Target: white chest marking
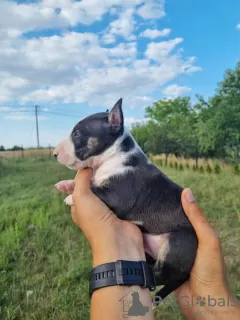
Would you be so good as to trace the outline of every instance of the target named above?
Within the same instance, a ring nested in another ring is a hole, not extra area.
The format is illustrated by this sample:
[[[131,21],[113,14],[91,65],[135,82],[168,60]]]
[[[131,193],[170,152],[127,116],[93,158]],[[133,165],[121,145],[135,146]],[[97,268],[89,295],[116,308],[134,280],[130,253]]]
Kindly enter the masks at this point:
[[[121,143],[125,137],[129,135],[128,131],[125,129],[123,134],[110,148],[105,151],[102,155],[98,156],[98,160],[101,164],[94,173],[93,180],[94,185],[101,186],[111,177],[124,174],[128,171],[134,170],[134,168],[130,166],[125,166],[124,163],[130,155],[140,150],[138,146],[135,142],[135,147],[128,152],[121,152]]]

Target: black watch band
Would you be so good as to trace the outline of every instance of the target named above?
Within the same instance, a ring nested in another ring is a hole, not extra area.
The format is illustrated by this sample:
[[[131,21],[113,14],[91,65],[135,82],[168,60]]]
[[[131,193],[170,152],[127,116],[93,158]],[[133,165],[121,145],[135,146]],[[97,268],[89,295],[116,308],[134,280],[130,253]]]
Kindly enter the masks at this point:
[[[151,267],[144,261],[135,261],[117,260],[119,261],[103,264],[98,266],[89,271],[89,293],[91,298],[93,292],[97,289],[109,286],[120,285],[130,286],[133,285],[138,285],[144,288],[149,288],[152,292],[156,287],[155,276],[153,271]]]

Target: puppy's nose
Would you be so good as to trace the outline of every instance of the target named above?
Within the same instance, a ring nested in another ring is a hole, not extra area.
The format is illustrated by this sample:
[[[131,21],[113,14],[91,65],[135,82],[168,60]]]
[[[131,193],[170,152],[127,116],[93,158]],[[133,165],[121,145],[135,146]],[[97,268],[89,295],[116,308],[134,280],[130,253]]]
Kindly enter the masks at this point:
[[[59,153],[54,153],[53,157],[54,156],[56,159],[58,155],[58,154]]]

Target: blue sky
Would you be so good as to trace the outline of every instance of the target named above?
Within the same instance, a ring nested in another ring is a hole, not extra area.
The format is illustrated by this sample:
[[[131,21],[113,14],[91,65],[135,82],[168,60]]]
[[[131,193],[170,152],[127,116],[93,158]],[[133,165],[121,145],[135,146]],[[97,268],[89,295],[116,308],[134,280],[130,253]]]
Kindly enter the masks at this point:
[[[222,78],[225,69],[234,67],[240,58],[240,2],[236,0],[227,1],[157,0],[105,0],[84,0],[80,2],[71,0],[12,1],[2,0],[0,4],[0,37],[1,41],[0,56],[0,144],[10,147],[16,144],[28,147],[36,145],[34,104],[40,105],[39,121],[41,145],[54,145],[67,134],[73,125],[86,115],[110,108],[120,97],[124,98],[124,111],[126,124],[130,125],[143,119],[145,106],[160,98],[173,98],[178,95],[190,95],[194,101],[196,93],[207,97],[213,94],[217,84]]]

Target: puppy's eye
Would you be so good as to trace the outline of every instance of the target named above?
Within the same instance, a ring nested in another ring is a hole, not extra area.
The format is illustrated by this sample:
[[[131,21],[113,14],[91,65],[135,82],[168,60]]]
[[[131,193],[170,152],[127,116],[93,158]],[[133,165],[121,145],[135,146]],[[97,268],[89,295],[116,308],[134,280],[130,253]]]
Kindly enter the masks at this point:
[[[80,132],[78,131],[74,131],[73,136],[75,137],[79,137],[80,136]]]

